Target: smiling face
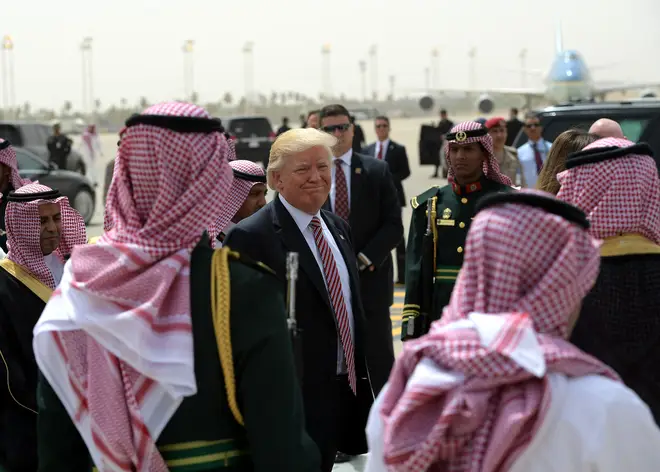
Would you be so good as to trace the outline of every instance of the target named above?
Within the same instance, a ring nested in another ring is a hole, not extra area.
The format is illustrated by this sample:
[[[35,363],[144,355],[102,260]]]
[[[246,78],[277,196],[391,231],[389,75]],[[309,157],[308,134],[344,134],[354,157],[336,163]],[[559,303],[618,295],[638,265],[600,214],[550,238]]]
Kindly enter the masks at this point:
[[[57,203],[45,203],[40,205],[39,204],[40,228],[40,246],[44,256],[48,255],[55,251],[58,247],[60,242],[61,228],[61,220],[60,205]]]
[[[475,182],[479,180],[483,174],[483,164],[487,157],[485,151],[479,143],[473,142],[474,143],[460,144],[451,143],[449,147],[449,161],[455,177],[456,182],[461,185]]]
[[[327,199],[330,191],[331,180],[330,159],[327,149],[322,146],[316,146],[302,152],[287,157],[280,170],[273,171],[272,175],[277,191],[294,207],[311,215],[315,215],[321,208]]]

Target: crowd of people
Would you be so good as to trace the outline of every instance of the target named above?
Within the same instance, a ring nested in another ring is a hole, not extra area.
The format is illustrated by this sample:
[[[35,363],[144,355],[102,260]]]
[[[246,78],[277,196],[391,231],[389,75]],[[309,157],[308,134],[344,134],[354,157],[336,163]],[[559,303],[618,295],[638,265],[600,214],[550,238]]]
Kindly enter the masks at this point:
[[[305,128],[283,129],[273,144],[266,169],[239,157],[220,122],[198,105],[166,101],[129,118],[120,136],[105,208],[103,236],[88,241],[83,220],[58,190],[20,179],[11,143],[0,140],[0,186],[7,255],[0,263],[0,367],[7,381],[0,389],[0,470],[11,472],[166,471],[331,471],[334,464],[368,452],[367,472],[392,471],[655,471],[660,464],[660,383],[656,381],[656,262],[660,257],[660,181],[650,147],[626,140],[616,122],[598,120],[589,132],[569,129],[551,144],[510,152],[503,119],[458,123],[443,136],[449,184],[415,195],[407,248],[403,240],[402,208],[407,204],[401,182],[411,174],[405,149],[390,139],[388,117],[375,118],[377,143],[355,150],[354,123],[347,109],[338,103],[310,113]],[[402,353],[395,361],[389,312],[395,280],[391,253],[396,250],[398,279],[406,282]],[[524,129],[542,140],[540,124],[528,115]],[[268,189],[277,195],[266,204]]]

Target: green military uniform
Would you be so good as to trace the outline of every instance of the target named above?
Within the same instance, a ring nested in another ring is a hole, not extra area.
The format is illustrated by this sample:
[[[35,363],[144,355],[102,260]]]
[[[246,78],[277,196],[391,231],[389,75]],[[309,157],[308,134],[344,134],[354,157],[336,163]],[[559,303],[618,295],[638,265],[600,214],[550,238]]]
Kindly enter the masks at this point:
[[[465,241],[474,215],[477,202],[484,196],[494,192],[506,192],[514,189],[510,186],[482,177],[479,181],[465,186],[451,185],[431,188],[411,200],[413,211],[409,232],[406,260],[406,288],[401,337],[405,340],[418,337],[426,333],[431,322],[440,318],[443,309],[449,302],[456,279],[463,262]],[[433,256],[423,254],[423,243],[428,223],[427,216],[430,207],[432,219]],[[424,297],[422,287],[424,277],[432,279],[432,293]],[[429,269],[423,274],[422,257],[433,257],[433,264],[423,264]],[[420,312],[428,312],[429,317],[420,316]]]
[[[225,248],[216,250],[228,252],[230,314],[226,321],[230,329],[231,339],[223,338],[217,329],[211,303],[211,273],[218,270],[207,237],[193,250],[191,262],[191,309],[197,394],[184,400],[157,440],[157,445],[171,472],[215,471],[319,471],[320,455],[316,445],[305,432],[302,401],[293,359],[290,337],[286,322],[285,305],[280,283],[269,269]],[[39,389],[39,472],[86,472],[94,470],[87,449],[71,419],[47,381],[42,377]],[[233,375],[228,373],[225,361],[229,352],[233,357]],[[219,289],[218,296],[226,298]]]

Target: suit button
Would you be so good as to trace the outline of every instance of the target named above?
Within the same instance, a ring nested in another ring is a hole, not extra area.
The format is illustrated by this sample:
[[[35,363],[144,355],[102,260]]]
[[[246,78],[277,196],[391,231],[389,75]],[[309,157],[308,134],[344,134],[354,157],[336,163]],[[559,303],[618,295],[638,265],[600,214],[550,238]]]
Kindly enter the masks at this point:
[[[459,228],[465,228],[465,224],[464,222],[460,222],[459,224]]]
[[[461,199],[461,203],[466,204],[468,201],[468,199],[464,197],[464,198]]]
[[[463,248],[459,246],[457,249],[458,254],[459,253],[462,253],[463,252]]]

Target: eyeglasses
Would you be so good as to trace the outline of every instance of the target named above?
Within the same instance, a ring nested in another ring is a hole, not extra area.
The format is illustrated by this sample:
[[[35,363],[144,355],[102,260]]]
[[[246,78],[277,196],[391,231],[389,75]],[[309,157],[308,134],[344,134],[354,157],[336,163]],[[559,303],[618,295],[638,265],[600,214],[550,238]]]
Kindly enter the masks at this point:
[[[525,128],[530,129],[539,128],[542,126],[539,124],[533,123],[535,124],[525,124]]]
[[[323,129],[321,130],[327,133],[332,134],[336,131],[340,131],[343,132],[347,131],[350,127],[350,123],[343,123],[345,124],[340,124],[334,125],[324,126],[320,129]]]
[[[379,124],[375,126],[377,128],[375,129],[389,128],[389,125],[387,124]]]

